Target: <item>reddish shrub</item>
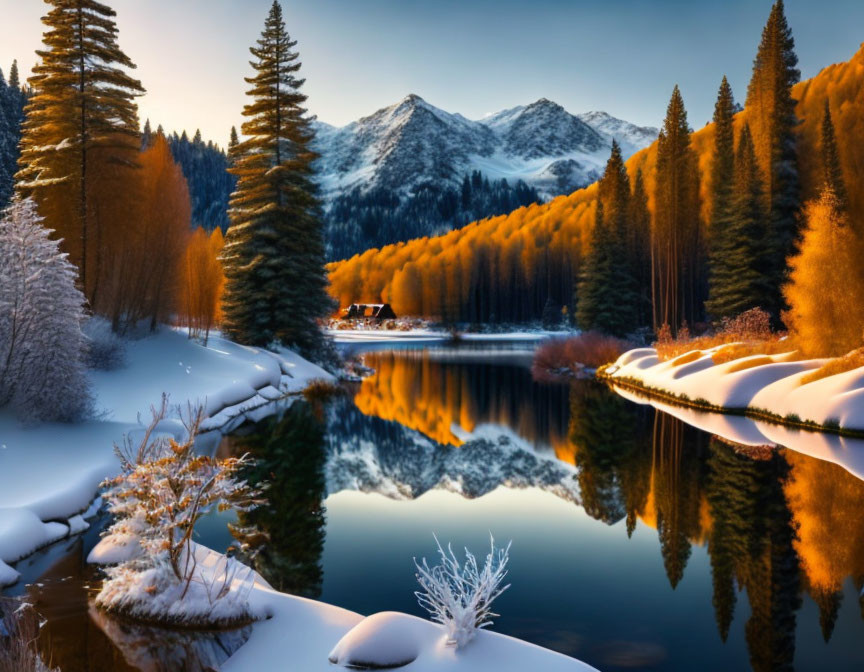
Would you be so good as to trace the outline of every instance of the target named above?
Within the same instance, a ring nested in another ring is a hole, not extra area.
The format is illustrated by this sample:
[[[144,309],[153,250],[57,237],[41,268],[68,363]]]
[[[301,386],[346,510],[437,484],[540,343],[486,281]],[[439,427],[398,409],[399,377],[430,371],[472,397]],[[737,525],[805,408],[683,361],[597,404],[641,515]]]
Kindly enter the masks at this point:
[[[596,332],[585,332],[577,336],[566,339],[555,339],[544,343],[535,352],[532,370],[534,377],[539,380],[550,380],[579,370],[584,367],[595,368],[614,361],[624,352],[634,346],[628,342]]]

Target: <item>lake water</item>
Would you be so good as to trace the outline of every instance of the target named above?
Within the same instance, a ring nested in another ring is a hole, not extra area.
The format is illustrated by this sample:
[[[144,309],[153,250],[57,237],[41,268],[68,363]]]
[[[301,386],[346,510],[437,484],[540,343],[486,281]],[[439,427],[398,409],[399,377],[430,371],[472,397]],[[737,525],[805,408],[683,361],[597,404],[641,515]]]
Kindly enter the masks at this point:
[[[365,613],[394,609],[424,616],[416,603],[413,559],[436,554],[433,536],[483,555],[492,534],[499,544],[512,541],[509,590],[498,600],[494,629],[579,658],[602,670],[864,670],[864,602],[858,597],[864,578],[864,483],[839,466],[804,455],[790,448],[744,447],[693,428],[667,414],[627,400],[594,381],[553,384],[532,381],[530,347],[486,345],[375,350],[363,356],[376,373],[329,402],[299,402],[276,417],[244,427],[219,447],[224,454],[250,452],[260,460],[249,479],[270,481],[269,506],[240,521],[268,535],[253,563],[275,587]],[[35,555],[26,576],[49,608],[63,590],[75,592],[75,627],[105,632],[105,626],[94,627],[83,586],[96,579],[80,570],[80,557],[96,536],[92,532],[45,571]],[[221,551],[234,542],[226,527],[234,515],[211,515],[199,528],[200,541]],[[126,655],[123,669],[159,669]],[[238,642],[211,640],[198,647],[228,650]],[[111,638],[114,652],[130,646],[128,638]],[[68,665],[63,671],[115,668]]]

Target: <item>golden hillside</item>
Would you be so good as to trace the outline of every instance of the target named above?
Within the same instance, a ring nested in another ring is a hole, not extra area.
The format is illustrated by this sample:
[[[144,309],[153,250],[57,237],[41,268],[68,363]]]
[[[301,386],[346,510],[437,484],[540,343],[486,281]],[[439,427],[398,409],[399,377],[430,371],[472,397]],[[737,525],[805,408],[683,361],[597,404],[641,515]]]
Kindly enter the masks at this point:
[[[584,255],[595,216],[596,184],[546,203],[523,208],[508,214],[476,222],[441,236],[414,240],[369,250],[350,259],[328,264],[332,294],[342,307],[357,301],[392,303],[397,314],[444,315],[450,303],[465,302],[476,288],[481,256],[494,277],[524,289],[552,274],[547,268],[577,270],[580,258]],[[850,199],[852,221],[861,221],[864,210],[864,45],[848,62],[831,65],[812,78],[793,87],[800,123],[799,163],[805,200],[813,197],[820,183],[819,136],[825,98],[829,98]],[[703,213],[707,222],[710,204],[707,197],[713,144],[713,123],[694,132],[691,143],[699,159]],[[653,210],[654,173],[657,143],[628,159],[627,166],[632,178],[641,167],[649,196],[649,207]],[[737,127],[749,119],[746,109],[736,116]],[[558,292],[565,299],[567,287]],[[743,100],[744,90],[735,93]]]

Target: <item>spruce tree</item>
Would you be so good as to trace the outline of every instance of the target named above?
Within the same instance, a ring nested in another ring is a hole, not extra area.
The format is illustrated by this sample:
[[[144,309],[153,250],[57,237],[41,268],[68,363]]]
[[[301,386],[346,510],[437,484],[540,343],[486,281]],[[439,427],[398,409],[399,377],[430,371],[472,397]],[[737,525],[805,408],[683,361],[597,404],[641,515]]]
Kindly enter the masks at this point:
[[[102,254],[101,242],[110,236],[104,229],[123,226],[122,216],[109,217],[93,199],[115,201],[125,196],[123,178],[131,179],[140,143],[135,97],[144,93],[141,83],[126,74],[136,66],[117,44],[116,12],[95,0],[45,0],[52,8],[42,20],[48,29],[43,35],[44,49],[36,51],[40,59],[29,82],[34,92],[27,105],[16,186],[23,197],[34,197],[47,227],[55,229],[72,261],[78,265],[87,298],[94,305]],[[109,176],[112,184],[99,174],[103,166],[110,166]]]
[[[767,241],[771,274],[770,301],[766,307],[777,316],[786,307],[781,290],[788,277],[787,260],[795,253],[800,235],[799,211],[801,207],[800,180],[797,164],[797,146],[796,127],[799,122],[795,113],[796,100],[792,98],[791,89],[800,79],[792,34],[785,16],[783,0],[775,1],[764,29],[753,67],[753,74],[748,87],[746,107],[750,112],[750,120],[756,154],[765,179],[770,227]]]
[[[613,141],[612,150],[603,177],[598,184],[598,196],[597,215],[592,237],[592,244],[578,289],[577,320],[580,327],[585,330],[595,329],[617,336],[626,336],[636,328],[638,315],[638,299],[633,263],[633,255],[629,245],[630,183],[618,143]]]
[[[711,218],[709,227],[709,304],[713,305],[726,290],[722,283],[729,275],[727,252],[730,246],[729,236],[733,215],[733,190],[735,159],[735,143],[733,121],[735,110],[735,104],[731,88],[725,75],[720,85],[713,118],[715,132],[714,151],[711,168]],[[715,315],[714,311],[706,305],[709,313]]]
[[[837,200],[838,207],[841,212],[846,212],[848,208],[848,194],[843,176],[834,127],[831,115],[829,102],[826,97],[824,114],[821,129],[821,148],[823,172],[823,190],[829,190],[833,192]]]
[[[685,320],[691,324],[702,318],[705,275],[703,262],[699,213],[699,176],[696,156],[690,145],[690,130],[682,96],[676,84],[669,104],[666,117],[658,141],[658,150],[655,201],[655,222],[652,239],[652,292],[655,330],[668,324],[674,335]]]
[[[763,195],[763,185],[749,127],[745,125],[741,132],[735,157],[733,198],[724,235],[717,240],[712,250],[712,257],[718,261],[711,268],[711,295],[705,309],[714,319],[733,317],[751,308],[764,306],[769,299],[768,292],[771,278],[766,272],[765,244],[767,233],[765,227],[766,217]]]
[[[0,209],[6,207],[11,200],[14,188],[14,176],[17,171],[17,165],[19,154],[19,144],[26,94],[20,85],[17,65],[17,61],[13,61],[8,84],[0,70]]]
[[[629,227],[631,239],[632,262],[637,298],[637,323],[640,327],[650,325],[652,320],[651,301],[651,262],[650,258],[651,238],[651,215],[648,206],[648,197],[641,168],[637,170],[633,183],[633,190],[630,200]]]
[[[301,65],[285,26],[280,5],[274,1],[257,45],[251,48],[256,75],[246,80],[252,87],[247,93],[254,101],[244,106],[242,131],[246,139],[238,143],[231,152],[232,172],[239,180],[230,202],[230,226],[222,256],[226,275],[223,327],[227,334],[243,343],[265,345],[277,341],[310,353],[322,343],[317,321],[330,313],[333,304],[327,294],[320,206],[311,164],[318,157],[309,147],[314,135],[303,105],[307,97],[299,91],[304,80],[297,78]]]

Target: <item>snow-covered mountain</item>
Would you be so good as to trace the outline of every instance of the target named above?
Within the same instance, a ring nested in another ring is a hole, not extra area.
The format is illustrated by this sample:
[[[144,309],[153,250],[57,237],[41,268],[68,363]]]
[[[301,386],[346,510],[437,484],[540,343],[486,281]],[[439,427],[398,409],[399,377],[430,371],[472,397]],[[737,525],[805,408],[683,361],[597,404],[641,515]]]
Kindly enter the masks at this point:
[[[320,179],[326,201],[357,187],[361,189],[382,188],[408,197],[419,185],[458,186],[466,174],[479,171],[490,180],[505,178],[511,183],[521,180],[534,187],[546,198],[573,191],[596,180],[607,160],[613,138],[617,139],[626,157],[651,143],[658,135],[657,129],[637,126],[600,111],[574,115],[559,105],[546,99],[500,112],[475,121],[437,108],[413,93],[399,102],[341,128],[317,122],[316,150],[321,154]]]

